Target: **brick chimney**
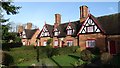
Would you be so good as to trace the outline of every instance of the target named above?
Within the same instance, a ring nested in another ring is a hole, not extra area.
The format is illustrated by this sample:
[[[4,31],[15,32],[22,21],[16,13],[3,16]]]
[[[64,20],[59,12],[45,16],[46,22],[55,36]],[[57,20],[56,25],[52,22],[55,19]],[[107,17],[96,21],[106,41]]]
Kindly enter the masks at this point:
[[[24,26],[20,25],[18,27],[18,33],[24,32],[23,31],[23,27]]]
[[[84,5],[82,6],[80,6],[80,22],[83,22],[85,20],[89,13],[88,7]]]
[[[18,33],[21,38],[23,30],[24,29],[22,25],[19,25],[18,28]]]
[[[27,23],[26,29],[31,29],[32,27],[32,23]]]
[[[55,14],[55,20],[54,27],[60,26],[58,25],[61,24],[61,15],[59,14]]]

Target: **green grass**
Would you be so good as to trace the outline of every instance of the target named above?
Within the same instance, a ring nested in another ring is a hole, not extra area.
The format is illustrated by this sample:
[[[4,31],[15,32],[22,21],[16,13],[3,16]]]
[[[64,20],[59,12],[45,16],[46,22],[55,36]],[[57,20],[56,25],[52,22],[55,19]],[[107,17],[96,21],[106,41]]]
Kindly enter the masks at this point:
[[[8,50],[7,53],[11,55],[13,57],[14,63],[10,65],[13,66],[13,65],[16,66],[25,66],[23,67],[28,66],[32,66],[30,65],[34,64],[38,66],[42,66],[43,62],[46,66],[57,66],[57,64],[52,60],[51,59],[51,58],[49,58],[46,57],[47,55],[43,57],[41,56],[47,53],[40,52],[40,59],[39,57],[40,61],[41,62],[37,62],[37,57],[36,59],[37,55],[36,48],[35,50],[33,46],[23,46],[21,47],[15,48],[11,48],[9,52]],[[56,60],[55,61],[61,65],[62,66],[74,66],[71,64],[73,64],[78,60],[76,58],[69,56],[68,57],[69,52],[67,55],[65,55],[66,53],[61,55],[53,57],[52,58]],[[64,50],[64,52],[66,52],[66,50],[64,49],[67,49],[67,48],[63,48],[63,50],[61,47],[60,52]],[[70,51],[71,55],[72,54],[74,55],[73,51],[72,53],[71,52],[69,49],[67,50]]]
[[[53,60],[61,66],[73,66],[73,65],[78,59],[73,58],[67,55],[62,55],[58,56],[52,57]]]
[[[14,66],[12,65],[17,66],[25,66],[23,67],[28,66],[32,66],[30,65],[34,64],[38,66],[42,66],[42,62],[43,63],[47,66],[58,66],[49,58],[44,57],[41,59],[42,58],[38,59],[41,61],[39,62],[37,62],[36,55],[37,57],[36,50],[32,47],[34,46],[21,46],[23,47],[15,48],[11,48],[11,51],[7,51],[7,53],[11,55],[13,57],[14,61],[15,62],[11,65]]]
[[[45,59],[41,59],[42,63],[43,63],[47,66],[57,66],[57,64],[49,58],[43,58]]]
[[[35,60],[29,60],[31,61],[27,61],[20,63],[18,63],[17,66],[32,66],[32,64],[38,64],[38,62]],[[40,65],[42,63],[40,62],[39,62]]]
[[[31,61],[35,62],[36,60],[36,51],[35,50],[32,46],[28,47],[23,47],[25,46],[17,48],[12,48],[11,51],[8,51],[8,55],[9,54],[13,57],[14,63],[13,65],[22,65],[23,63],[23,66],[30,65],[32,64],[29,64],[33,62]],[[27,62],[28,62],[28,63],[27,64]]]

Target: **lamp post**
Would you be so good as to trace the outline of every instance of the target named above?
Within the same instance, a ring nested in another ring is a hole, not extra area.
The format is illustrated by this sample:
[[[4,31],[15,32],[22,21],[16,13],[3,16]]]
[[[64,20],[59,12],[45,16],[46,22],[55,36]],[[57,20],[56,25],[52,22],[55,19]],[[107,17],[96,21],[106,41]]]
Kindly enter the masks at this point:
[[[36,58],[38,63],[39,61],[39,48],[38,44],[36,46],[37,57]],[[38,40],[37,40],[37,43],[40,41]]]

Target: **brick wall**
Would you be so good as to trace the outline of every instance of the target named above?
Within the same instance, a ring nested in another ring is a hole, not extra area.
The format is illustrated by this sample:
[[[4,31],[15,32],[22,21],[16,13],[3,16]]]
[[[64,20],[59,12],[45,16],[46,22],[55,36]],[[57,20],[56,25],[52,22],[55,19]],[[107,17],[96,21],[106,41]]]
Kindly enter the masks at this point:
[[[58,47],[60,47],[60,41],[57,37],[53,37],[53,48],[55,46],[54,42],[57,41],[58,41]]]
[[[31,41],[27,39],[22,39],[23,46],[25,42],[25,45],[28,45],[28,41],[29,42]]]
[[[36,39],[38,35],[40,32],[39,28],[32,37],[30,41],[30,44],[36,46],[37,45],[36,42],[37,39]]]
[[[79,35],[79,43],[81,50],[86,49],[86,40],[91,39],[95,39],[96,41],[96,46],[100,48],[101,52],[104,51],[106,51],[105,44],[105,36],[99,33],[100,34],[89,34]]]
[[[40,46],[43,46],[44,45],[44,41],[48,41],[47,40],[51,38],[49,37],[41,37],[40,40]]]
[[[64,40],[65,44],[64,42],[64,45],[67,45],[67,41],[70,40],[74,41],[73,42],[73,46],[77,46],[78,44],[77,38],[69,36],[66,36]]]

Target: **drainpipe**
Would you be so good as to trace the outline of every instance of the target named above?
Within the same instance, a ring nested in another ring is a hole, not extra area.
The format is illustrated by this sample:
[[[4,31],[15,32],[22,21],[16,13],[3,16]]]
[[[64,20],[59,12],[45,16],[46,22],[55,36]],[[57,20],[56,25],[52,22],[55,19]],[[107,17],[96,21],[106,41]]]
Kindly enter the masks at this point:
[[[79,35],[77,36],[77,40],[78,42],[77,43],[80,48],[79,43]]]
[[[108,51],[108,35],[105,35],[105,47],[107,53]]]

